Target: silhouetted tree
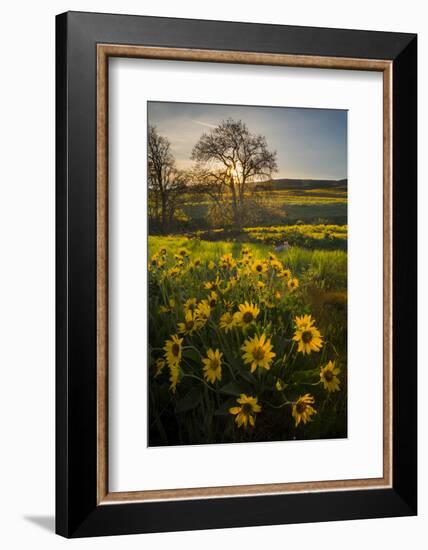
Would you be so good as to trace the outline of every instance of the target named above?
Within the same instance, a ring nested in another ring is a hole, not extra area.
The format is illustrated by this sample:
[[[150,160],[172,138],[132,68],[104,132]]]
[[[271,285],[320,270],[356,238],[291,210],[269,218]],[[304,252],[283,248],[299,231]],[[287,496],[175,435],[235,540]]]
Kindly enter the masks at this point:
[[[180,198],[186,187],[185,174],[176,168],[175,160],[171,152],[171,148],[169,140],[165,137],[159,134],[155,126],[149,126],[148,137],[148,175],[149,197],[149,216],[160,224],[161,230],[165,233],[170,225],[179,206]]]
[[[204,133],[194,147],[192,153],[192,159],[198,163],[195,171],[203,175],[202,183],[206,188],[207,193],[218,201],[224,194],[224,190],[229,195],[228,199],[231,206],[233,221],[239,228],[245,223],[246,207],[249,203],[247,195],[255,189],[248,184],[258,181],[270,179],[273,172],[277,171],[276,152],[269,151],[266,140],[264,136],[251,133],[244,122],[229,118],[208,133]]]

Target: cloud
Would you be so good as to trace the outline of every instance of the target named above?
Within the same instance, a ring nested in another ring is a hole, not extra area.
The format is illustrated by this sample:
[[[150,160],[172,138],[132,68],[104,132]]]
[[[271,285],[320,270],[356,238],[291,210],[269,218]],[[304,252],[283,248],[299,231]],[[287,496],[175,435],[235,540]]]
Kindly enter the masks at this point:
[[[193,119],[189,119],[193,122],[202,126],[208,127],[210,128],[214,128],[218,127],[216,125],[205,122],[199,120]]]

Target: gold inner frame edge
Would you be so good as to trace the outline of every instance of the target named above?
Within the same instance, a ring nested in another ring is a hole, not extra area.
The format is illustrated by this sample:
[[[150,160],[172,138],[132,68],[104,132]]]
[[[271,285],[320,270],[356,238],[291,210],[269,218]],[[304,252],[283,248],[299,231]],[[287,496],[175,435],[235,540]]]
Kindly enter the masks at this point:
[[[96,219],[97,227],[97,335],[97,505],[105,505],[114,503],[230,497],[303,492],[368,489],[391,487],[392,481],[392,266],[392,61],[280,54],[232,51],[121,45],[117,44],[97,44],[97,168],[96,185],[97,207]],[[125,57],[150,59],[229,63],[351,70],[376,71],[383,72],[383,302],[383,476],[379,478],[261,484],[250,485],[119,492],[109,492],[108,483],[108,61],[109,57]]]

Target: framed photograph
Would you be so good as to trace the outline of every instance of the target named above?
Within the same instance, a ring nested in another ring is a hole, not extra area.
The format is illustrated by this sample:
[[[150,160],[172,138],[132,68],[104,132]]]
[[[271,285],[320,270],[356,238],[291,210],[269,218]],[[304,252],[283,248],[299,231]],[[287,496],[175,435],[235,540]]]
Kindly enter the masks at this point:
[[[70,12],[57,16],[57,306],[56,515],[58,535],[75,537],[414,515],[417,511],[416,246],[416,141],[417,37],[409,34]]]

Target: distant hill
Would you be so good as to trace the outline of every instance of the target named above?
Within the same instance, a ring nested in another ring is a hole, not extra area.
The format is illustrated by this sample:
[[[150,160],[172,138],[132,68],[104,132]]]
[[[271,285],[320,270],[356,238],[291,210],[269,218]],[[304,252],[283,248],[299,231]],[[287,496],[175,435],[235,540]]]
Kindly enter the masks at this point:
[[[263,182],[258,182],[253,184],[257,189],[264,190],[311,189],[340,189],[347,190],[347,179],[336,180],[314,179],[294,179],[283,178],[279,179],[275,179]]]

